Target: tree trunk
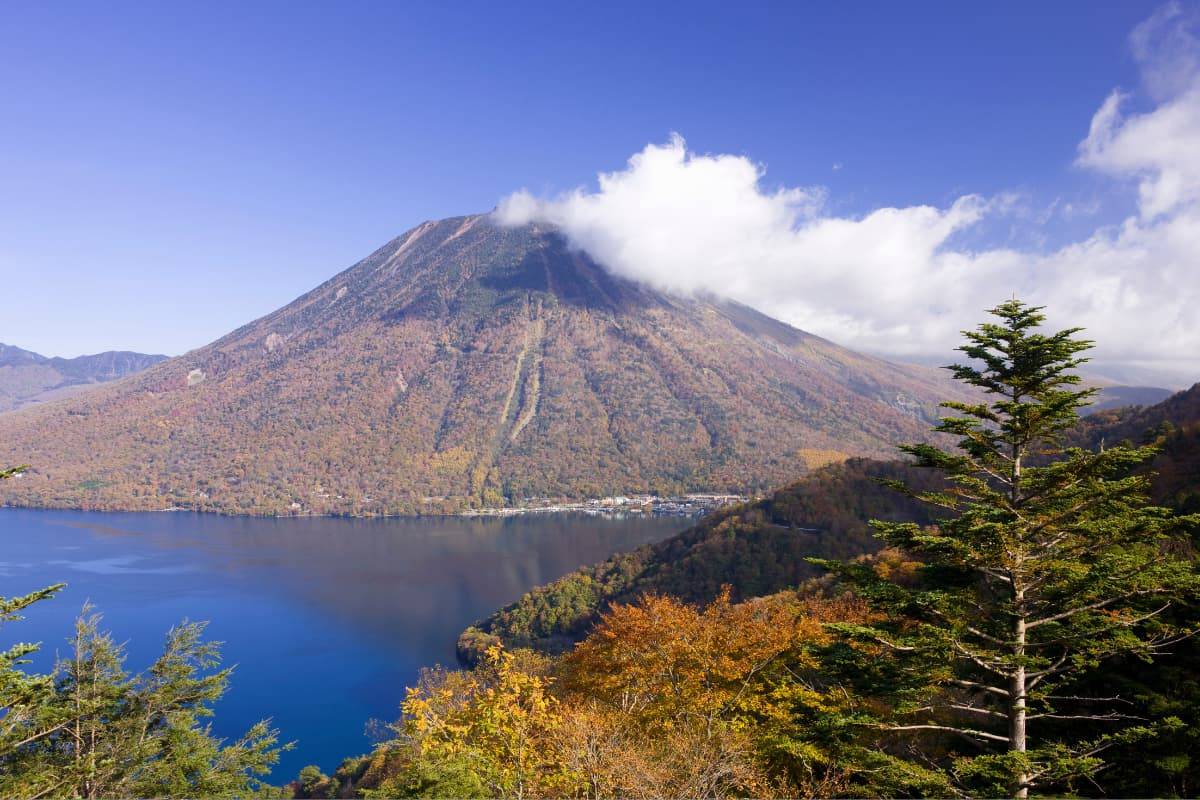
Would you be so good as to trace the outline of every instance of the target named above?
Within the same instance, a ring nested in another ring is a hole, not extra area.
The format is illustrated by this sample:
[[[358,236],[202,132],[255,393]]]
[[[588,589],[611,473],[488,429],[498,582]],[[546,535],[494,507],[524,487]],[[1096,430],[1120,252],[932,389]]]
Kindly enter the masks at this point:
[[[1011,574],[1016,615],[1013,632],[1013,654],[1017,662],[1012,673],[1009,700],[1009,751],[1024,754],[1027,749],[1027,703],[1026,692],[1027,688],[1026,669],[1023,661],[1026,649],[1026,627],[1025,588],[1019,572],[1023,563],[1022,544],[1018,543],[1018,555]],[[1014,441],[1012,448],[1012,466],[1010,490],[1010,500],[1014,509],[1020,508],[1022,504],[1021,482],[1024,445]],[[1012,796],[1023,800],[1028,797],[1029,790],[1028,783],[1030,776],[1023,766],[1014,774],[1011,788]],[[1014,390],[1013,401],[1020,403],[1020,394]]]
[[[1018,664],[1013,671],[1010,690],[1009,729],[1009,752],[1025,753],[1027,748],[1026,726],[1027,722],[1026,685],[1026,670],[1024,664]],[[1026,636],[1026,622],[1024,617],[1018,616],[1014,626],[1014,654],[1019,660],[1024,656]],[[1012,796],[1016,798],[1027,798],[1029,775],[1023,767],[1013,776]]]

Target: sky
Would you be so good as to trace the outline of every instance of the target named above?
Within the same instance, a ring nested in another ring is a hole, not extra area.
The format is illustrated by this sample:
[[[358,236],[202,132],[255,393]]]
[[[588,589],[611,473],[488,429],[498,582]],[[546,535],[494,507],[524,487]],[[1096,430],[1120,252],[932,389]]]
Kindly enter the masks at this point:
[[[1084,324],[1098,343],[1096,369],[1118,379],[1181,386],[1200,378],[1200,51],[1196,3],[604,3],[146,3],[0,3],[0,341],[63,357],[116,348],[178,355],[285,304],[420,221],[499,208],[502,222],[552,221],[612,270],[680,292],[720,291],[846,345],[899,358],[941,361],[984,309],[1015,294],[1049,305],[1053,323]]]

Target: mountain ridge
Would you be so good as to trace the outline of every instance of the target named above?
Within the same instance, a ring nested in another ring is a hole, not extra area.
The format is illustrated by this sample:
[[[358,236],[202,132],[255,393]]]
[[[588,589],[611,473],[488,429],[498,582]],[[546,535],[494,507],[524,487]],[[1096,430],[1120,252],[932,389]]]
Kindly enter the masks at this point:
[[[45,356],[16,346],[0,343],[0,412],[15,409],[27,404],[48,401],[70,390],[78,390],[90,385],[119,379],[136,373],[167,359],[166,355],[146,354],[130,351],[108,351],[71,358]]]

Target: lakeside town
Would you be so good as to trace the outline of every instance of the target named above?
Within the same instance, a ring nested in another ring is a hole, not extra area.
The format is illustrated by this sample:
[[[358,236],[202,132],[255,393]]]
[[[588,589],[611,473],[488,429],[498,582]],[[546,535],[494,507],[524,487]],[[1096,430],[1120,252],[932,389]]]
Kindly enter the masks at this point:
[[[689,517],[701,517],[725,506],[742,503],[753,498],[749,496],[732,494],[688,494],[678,496],[662,497],[655,495],[612,496],[576,502],[557,502],[535,498],[518,507],[501,507],[474,509],[462,512],[462,516],[513,516],[534,513],[584,513],[618,519],[633,515]]]

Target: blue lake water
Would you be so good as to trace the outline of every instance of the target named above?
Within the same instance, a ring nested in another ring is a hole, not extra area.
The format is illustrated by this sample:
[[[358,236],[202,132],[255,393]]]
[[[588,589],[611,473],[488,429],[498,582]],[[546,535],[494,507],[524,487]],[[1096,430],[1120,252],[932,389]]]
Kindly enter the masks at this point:
[[[225,517],[185,513],[102,513],[0,509],[0,595],[15,596],[60,580],[69,586],[55,598],[32,607],[23,622],[0,626],[0,650],[17,641],[42,641],[43,647],[33,666],[49,670],[55,651],[65,653],[72,622],[86,600],[93,603],[118,641],[127,642],[128,668],[141,671],[160,650],[165,631],[183,619],[209,620],[208,638],[224,642],[225,662],[237,665],[229,694],[219,703],[214,730],[231,739],[262,717],[272,717],[286,740],[297,740],[297,749],[285,754],[272,780],[287,781],[309,762],[331,772],[343,757],[367,752],[371,744],[364,731],[369,719],[394,720],[404,692],[422,666],[454,663],[455,638],[464,627],[520,596],[526,590],[617,552],[666,537],[689,524],[681,519],[608,520],[579,515],[530,515],[501,519],[436,518],[365,520],[319,518],[275,519]]]

